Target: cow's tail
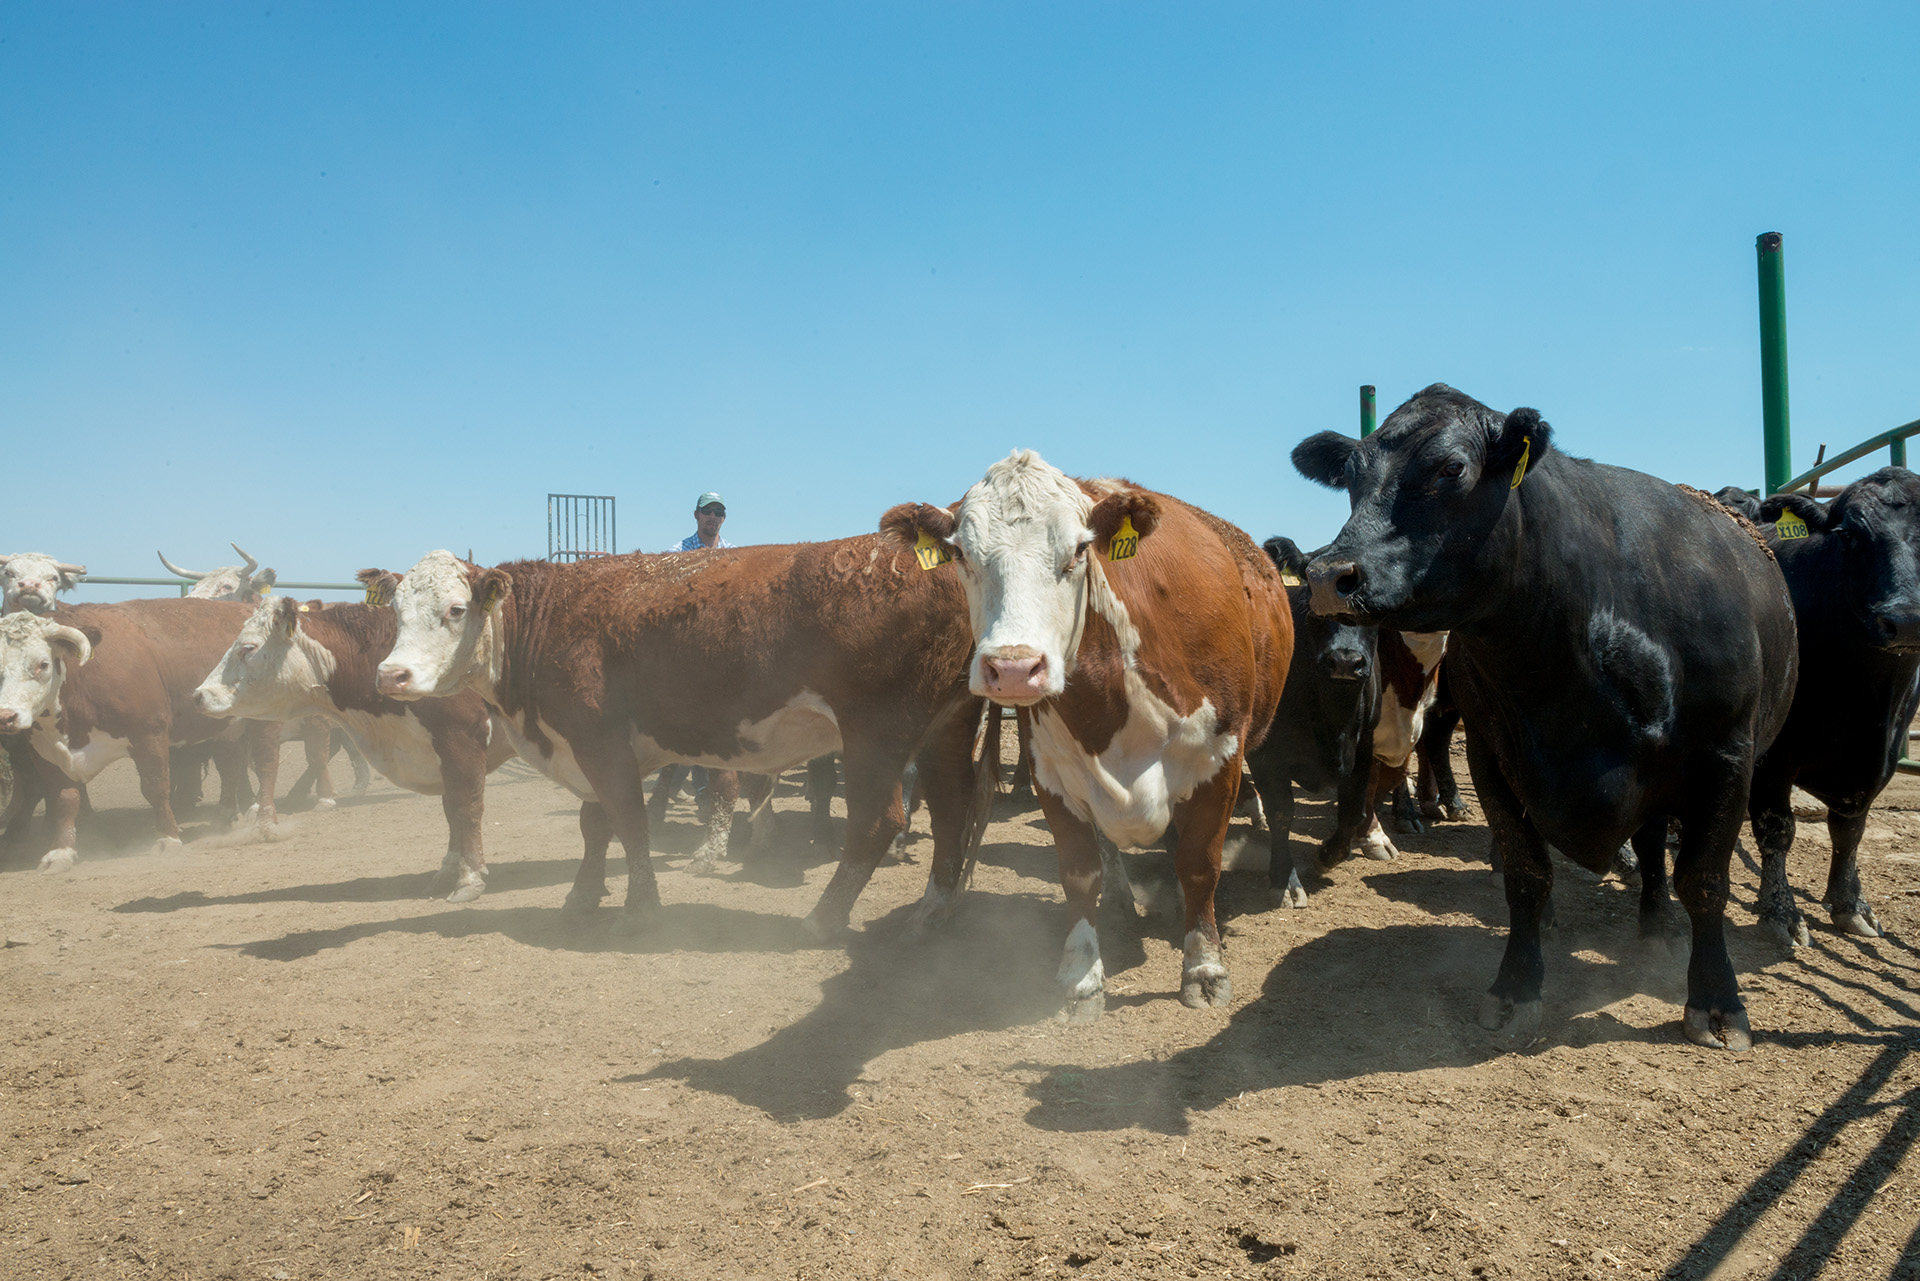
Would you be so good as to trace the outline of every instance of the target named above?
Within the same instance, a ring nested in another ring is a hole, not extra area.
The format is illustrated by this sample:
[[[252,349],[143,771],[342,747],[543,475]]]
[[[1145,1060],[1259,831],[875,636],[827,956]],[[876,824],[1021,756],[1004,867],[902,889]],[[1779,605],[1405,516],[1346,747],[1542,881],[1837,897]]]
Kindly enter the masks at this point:
[[[998,705],[985,700],[975,731],[973,748],[974,770],[973,785],[969,799],[960,877],[956,889],[963,890],[969,888],[991,814],[993,801],[998,789],[1003,719]]]

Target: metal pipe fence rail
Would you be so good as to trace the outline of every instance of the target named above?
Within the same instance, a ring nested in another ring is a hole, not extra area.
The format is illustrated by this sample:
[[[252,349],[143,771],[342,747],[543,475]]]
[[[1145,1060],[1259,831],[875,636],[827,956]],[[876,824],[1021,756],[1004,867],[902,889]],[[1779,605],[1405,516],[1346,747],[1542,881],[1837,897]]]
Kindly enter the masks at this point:
[[[126,577],[87,574],[76,579],[81,584],[177,587],[182,598],[188,596],[198,580],[170,577]],[[283,589],[302,590],[332,590],[362,592],[364,587],[356,582],[325,582],[279,581],[273,585],[275,591]]]

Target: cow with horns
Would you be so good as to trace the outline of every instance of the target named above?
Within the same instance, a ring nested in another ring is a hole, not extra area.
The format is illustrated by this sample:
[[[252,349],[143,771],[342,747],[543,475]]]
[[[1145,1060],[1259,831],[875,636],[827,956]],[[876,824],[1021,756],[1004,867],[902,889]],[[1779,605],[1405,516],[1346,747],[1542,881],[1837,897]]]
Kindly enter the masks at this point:
[[[1104,878],[1098,834],[1123,847],[1148,845],[1176,825],[1175,865],[1185,904],[1181,1000],[1190,1007],[1225,1006],[1233,992],[1213,907],[1223,843],[1249,749],[1258,748],[1274,719],[1295,642],[1289,604],[1275,564],[1240,529],[1182,501],[1121,480],[1084,481],[1069,477],[1028,449],[995,463],[951,508],[908,503],[887,511],[880,527],[899,547],[917,550],[924,567],[952,560],[966,594],[974,648],[963,669],[972,692],[1018,709],[1030,732],[1034,781],[1058,854],[1069,925],[1060,972],[1069,1020],[1090,1021],[1104,1010],[1104,971],[1094,919]]]
[[[74,590],[87,571],[86,566],[58,561],[42,553],[15,553],[0,556],[0,615],[22,612],[42,616],[52,615],[59,606],[57,593]],[[12,850],[25,833],[27,820],[46,796],[40,784],[40,773],[33,759],[31,747],[23,737],[9,737],[3,740],[8,762],[11,787],[4,814],[0,816],[0,845]]]

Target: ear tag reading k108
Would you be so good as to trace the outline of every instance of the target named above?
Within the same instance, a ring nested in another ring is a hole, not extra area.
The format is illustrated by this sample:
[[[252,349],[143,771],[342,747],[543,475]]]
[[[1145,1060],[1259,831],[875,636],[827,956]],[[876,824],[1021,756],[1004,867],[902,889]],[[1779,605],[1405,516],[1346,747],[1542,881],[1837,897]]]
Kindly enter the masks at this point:
[[[1523,446],[1523,451],[1516,466],[1509,489],[1517,489],[1521,484],[1529,464],[1530,456],[1531,439],[1529,438]]]
[[[1774,526],[1778,537],[1783,541],[1808,538],[1808,527],[1804,520],[1788,510],[1777,519]]]
[[[1110,541],[1107,558],[1111,563],[1130,559],[1137,555],[1139,535],[1132,524],[1130,516],[1126,516]]]
[[[949,562],[952,558],[952,552],[946,545],[923,529],[919,531],[914,548],[914,553],[921,569],[925,571],[930,571]]]

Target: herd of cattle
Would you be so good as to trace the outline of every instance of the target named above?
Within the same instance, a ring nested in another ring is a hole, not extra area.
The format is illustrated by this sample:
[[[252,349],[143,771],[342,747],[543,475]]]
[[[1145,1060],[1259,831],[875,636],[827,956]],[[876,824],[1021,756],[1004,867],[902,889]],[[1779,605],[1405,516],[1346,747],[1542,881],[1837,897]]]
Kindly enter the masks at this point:
[[[1379,807],[1403,825],[1465,813],[1447,759],[1458,724],[1504,882],[1512,928],[1480,1022],[1528,1038],[1541,1020],[1541,928],[1551,923],[1552,850],[1597,872],[1637,855],[1643,936],[1691,940],[1683,1034],[1700,1045],[1743,1050],[1752,1039],[1722,931],[1732,850],[1748,819],[1763,863],[1759,918],[1788,947],[1808,936],[1785,873],[1796,784],[1827,805],[1833,857],[1823,902],[1841,932],[1878,934],[1855,861],[1869,806],[1896,769],[1920,695],[1920,476],[1887,467],[1832,499],[1703,492],[1561,453],[1535,410],[1499,413],[1442,384],[1416,394],[1364,441],[1321,432],[1292,451],[1303,476],[1349,493],[1352,514],[1332,544],[1310,556],[1123,479],[1073,480],[1026,450],[998,462],[955,503],[897,505],[870,535],[820,543],[481,567],[435,550],[403,574],[365,569],[366,602],[326,605],[273,595],[255,563],[202,577],[191,598],[73,606],[55,601],[84,569],[30,553],[0,558],[0,725],[15,778],[4,840],[16,849],[44,798],[53,832],[46,867],[70,867],[86,783],[114,759],[132,757],[163,841],[178,841],[173,799],[198,747],[220,771],[222,812],[238,815],[258,774],[260,821],[272,823],[281,724],[299,724],[321,795],[333,727],[394,784],[442,797],[450,838],[433,892],[462,903],[486,887],[480,817],[487,774],[516,754],[579,797],[583,860],[564,907],[589,913],[605,898],[606,848],[618,836],[628,869],[623,928],[643,929],[658,902],[643,777],[676,762],[715,770],[702,864],[724,852],[739,780],[810,763],[816,807],[837,752],[847,805],[843,856],[807,922],[833,936],[904,824],[902,775],[928,807],[934,844],[927,884],[909,929],[937,926],[961,890],[999,771],[996,704],[1016,709],[1024,759],[1056,845],[1069,922],[1060,974],[1069,1019],[1098,1017],[1105,986],[1095,915],[1107,872],[1100,845],[1169,847],[1184,903],[1182,1001],[1223,1006],[1232,990],[1214,907],[1224,837],[1247,773],[1269,817],[1273,901],[1295,906],[1351,851],[1395,858]],[[1336,833],[1296,864],[1288,842],[1294,785],[1338,793]],[[1672,917],[1666,857],[1676,831],[1671,884],[1688,921]]]

